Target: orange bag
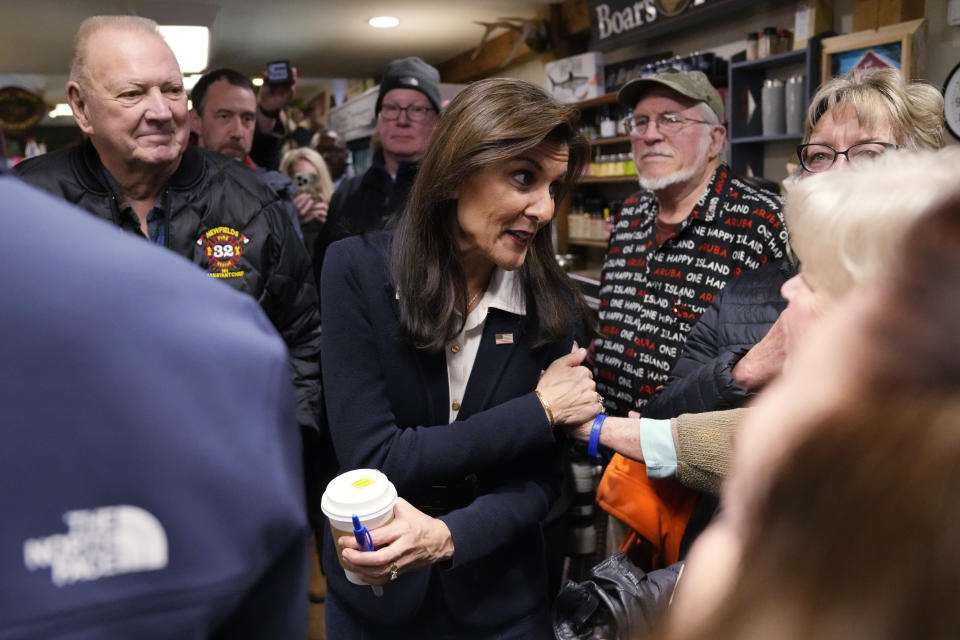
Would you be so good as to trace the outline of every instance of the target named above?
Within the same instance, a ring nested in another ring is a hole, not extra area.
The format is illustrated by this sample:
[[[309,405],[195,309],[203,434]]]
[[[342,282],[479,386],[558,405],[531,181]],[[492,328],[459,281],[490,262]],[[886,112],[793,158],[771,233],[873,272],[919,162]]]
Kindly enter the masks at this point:
[[[648,566],[652,569],[665,567],[678,561],[681,541],[693,511],[699,493],[682,485],[672,478],[648,479],[645,464],[616,454],[607,467],[598,487],[597,502],[603,509],[629,526],[632,530],[624,539],[618,549],[627,553],[638,566]]]

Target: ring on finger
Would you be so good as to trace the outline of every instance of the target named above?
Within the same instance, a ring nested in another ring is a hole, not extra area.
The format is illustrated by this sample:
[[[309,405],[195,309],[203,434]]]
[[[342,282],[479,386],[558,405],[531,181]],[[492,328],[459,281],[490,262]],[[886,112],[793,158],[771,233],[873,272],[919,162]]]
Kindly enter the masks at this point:
[[[397,579],[399,569],[396,563],[392,563],[389,568],[390,572],[389,577],[389,581],[393,581]]]

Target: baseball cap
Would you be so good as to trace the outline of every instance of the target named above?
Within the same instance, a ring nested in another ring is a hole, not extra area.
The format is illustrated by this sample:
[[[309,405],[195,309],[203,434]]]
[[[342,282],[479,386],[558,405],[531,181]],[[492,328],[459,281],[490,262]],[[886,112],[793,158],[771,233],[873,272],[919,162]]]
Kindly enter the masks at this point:
[[[629,81],[619,90],[617,98],[619,103],[631,109],[635,107],[643,93],[652,85],[659,84],[675,91],[686,97],[705,103],[717,116],[721,123],[724,119],[724,109],[723,102],[718,92],[711,84],[705,74],[699,71],[682,71],[675,68],[667,68],[652,75],[639,78]]]
[[[411,89],[423,93],[439,113],[442,101],[439,90],[440,76],[438,70],[417,56],[412,56],[391,61],[388,65],[381,81],[375,108],[375,112],[379,114],[384,97],[391,89]]]

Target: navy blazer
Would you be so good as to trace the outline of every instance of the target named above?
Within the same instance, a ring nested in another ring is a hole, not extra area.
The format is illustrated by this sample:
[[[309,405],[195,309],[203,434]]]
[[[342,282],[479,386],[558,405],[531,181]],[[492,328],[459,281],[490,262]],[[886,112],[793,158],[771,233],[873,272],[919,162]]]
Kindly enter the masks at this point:
[[[370,589],[348,583],[337,561],[334,545],[324,544],[324,565],[329,587],[349,608],[382,624],[409,626],[430,613],[433,607],[446,606],[453,617],[471,627],[502,627],[547,605],[547,570],[540,524],[561,491],[562,469],[559,444],[534,390],[542,370],[558,357],[570,352],[573,336],[535,349],[537,318],[529,300],[526,317],[491,308],[456,422],[449,423],[449,399],[445,354],[422,351],[397,336],[397,300],[386,270],[389,233],[379,232],[334,243],[327,254],[322,274],[323,380],[331,433],[341,470],[373,467],[386,473],[401,496],[412,500],[432,484],[461,481],[466,474],[477,474],[480,495],[468,505],[440,516],[451,532],[455,548],[452,562],[405,574],[386,586],[383,598],[374,597]],[[443,593],[443,602],[424,602],[432,580],[433,592]],[[494,334],[513,334],[512,344],[498,344]]]

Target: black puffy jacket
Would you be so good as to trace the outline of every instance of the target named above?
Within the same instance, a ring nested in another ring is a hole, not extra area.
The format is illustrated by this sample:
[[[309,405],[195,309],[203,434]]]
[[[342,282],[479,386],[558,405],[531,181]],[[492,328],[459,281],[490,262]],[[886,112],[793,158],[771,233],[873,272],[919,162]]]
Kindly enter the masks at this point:
[[[160,195],[165,216],[165,246],[206,270],[212,276],[256,298],[287,346],[297,397],[297,418],[302,428],[318,428],[320,327],[317,293],[309,257],[286,216],[278,196],[252,170],[230,158],[194,147],[187,147],[178,168]],[[56,151],[20,163],[14,170],[24,180],[129,231],[142,234],[136,222],[120,214],[119,197],[110,186],[98,154],[90,142]],[[224,376],[243,376],[243,371],[223,371]]]
[[[732,278],[688,334],[682,353],[672,369],[665,385],[650,398],[643,410],[644,417],[664,419],[686,414],[741,407],[753,394],[733,381],[732,369],[748,350],[764,337],[787,304],[780,294],[781,285],[797,272],[789,261],[784,259]]]
[[[328,217],[319,234],[314,247],[313,258],[316,278],[319,283],[322,264],[327,248],[335,241],[384,227],[393,220],[405,203],[415,178],[418,165],[404,162],[399,164],[396,177],[392,178],[385,168],[382,151],[377,151],[372,164],[364,173],[345,180],[334,193],[329,204]]]

